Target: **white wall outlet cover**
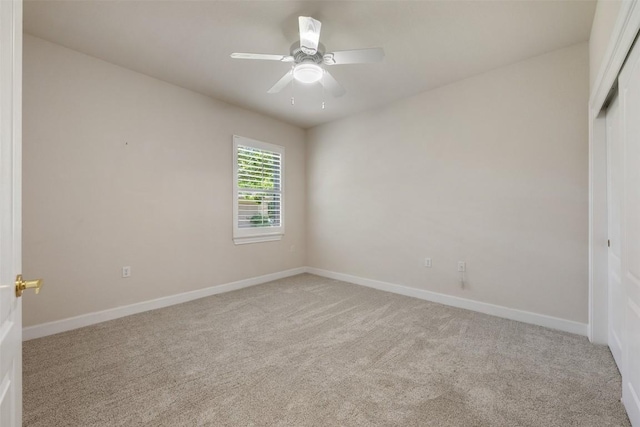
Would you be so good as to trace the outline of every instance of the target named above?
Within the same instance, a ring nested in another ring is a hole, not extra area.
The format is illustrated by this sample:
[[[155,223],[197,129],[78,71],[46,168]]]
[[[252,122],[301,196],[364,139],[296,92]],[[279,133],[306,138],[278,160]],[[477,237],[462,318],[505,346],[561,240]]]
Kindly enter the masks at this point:
[[[428,268],[431,268],[432,266],[432,262],[431,258],[425,258],[424,261],[424,266]]]
[[[466,263],[464,261],[460,261],[458,262],[458,266],[457,268],[458,272],[465,272],[466,270]]]
[[[127,278],[131,276],[131,267],[129,266],[126,266],[122,267],[122,276],[123,278]]]

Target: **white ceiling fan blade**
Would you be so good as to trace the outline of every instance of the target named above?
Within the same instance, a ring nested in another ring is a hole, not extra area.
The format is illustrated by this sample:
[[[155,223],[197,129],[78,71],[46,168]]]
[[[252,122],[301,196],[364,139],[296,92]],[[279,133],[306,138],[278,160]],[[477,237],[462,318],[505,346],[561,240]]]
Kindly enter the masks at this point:
[[[293,79],[293,70],[291,70],[287,73],[266,92],[269,93],[277,93],[279,92],[287,86]]]
[[[313,55],[317,52],[321,28],[321,22],[310,17],[299,16],[300,45],[303,52],[309,55]]]
[[[269,60],[285,62],[294,62],[294,57],[286,55],[267,54],[245,53],[232,53],[230,56],[235,59],[250,59],[265,60]]]
[[[321,84],[328,90],[332,93],[334,97],[339,97],[347,93],[343,86],[338,83],[337,81],[328,71],[324,70],[323,76],[321,80]]]
[[[329,65],[349,64],[368,63],[380,62],[384,57],[384,52],[382,48],[371,48],[367,49],[362,49],[339,51],[328,53],[323,56],[323,60],[324,64]]]

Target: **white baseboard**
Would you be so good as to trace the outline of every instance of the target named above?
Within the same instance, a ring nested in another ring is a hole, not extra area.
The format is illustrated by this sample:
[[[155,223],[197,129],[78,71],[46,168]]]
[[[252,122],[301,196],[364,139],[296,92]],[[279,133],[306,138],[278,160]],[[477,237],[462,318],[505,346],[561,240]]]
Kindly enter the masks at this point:
[[[23,341],[42,337],[83,327],[147,311],[178,304],[209,296],[232,291],[296,275],[307,272],[305,267],[302,267],[260,276],[197,290],[178,294],[142,302],[64,319],[23,328],[22,333]]]
[[[394,293],[504,318],[586,336],[587,332],[587,324],[577,322],[463,298],[405,286],[309,267],[301,267],[293,269],[206,288],[124,306],[23,328],[23,341],[47,336],[147,311],[178,304],[209,296],[232,291],[300,274],[307,273]]]
[[[454,296],[380,281],[320,269],[307,266],[306,272],[316,275],[394,293],[464,309],[531,324],[585,336],[587,336],[587,324],[535,313]]]

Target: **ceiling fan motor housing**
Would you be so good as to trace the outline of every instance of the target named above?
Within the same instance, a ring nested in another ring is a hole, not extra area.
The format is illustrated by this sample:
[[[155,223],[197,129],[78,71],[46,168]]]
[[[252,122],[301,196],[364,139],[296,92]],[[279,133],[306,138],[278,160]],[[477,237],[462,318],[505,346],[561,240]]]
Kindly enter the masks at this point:
[[[310,55],[304,52],[300,46],[300,42],[295,42],[290,49],[290,54],[294,59],[294,64],[307,63],[311,63],[320,64],[323,62],[323,58],[325,50],[325,47],[319,42],[318,48],[315,54]]]

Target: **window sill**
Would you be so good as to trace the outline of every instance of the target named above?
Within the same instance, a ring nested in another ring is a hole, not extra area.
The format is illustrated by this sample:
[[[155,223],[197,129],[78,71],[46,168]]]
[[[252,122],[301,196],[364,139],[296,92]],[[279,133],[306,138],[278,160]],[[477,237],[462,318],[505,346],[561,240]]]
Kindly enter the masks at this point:
[[[237,245],[256,243],[276,241],[282,240],[283,234],[277,234],[275,235],[249,236],[250,237],[235,237],[233,242]]]

